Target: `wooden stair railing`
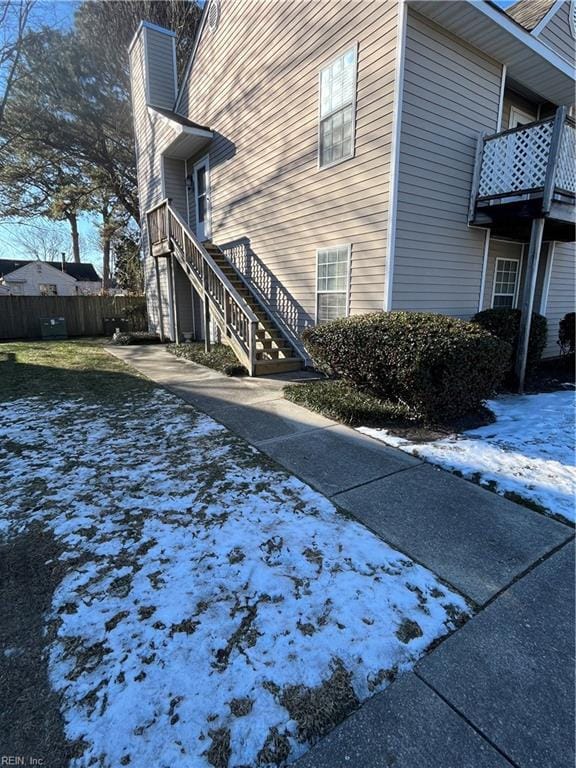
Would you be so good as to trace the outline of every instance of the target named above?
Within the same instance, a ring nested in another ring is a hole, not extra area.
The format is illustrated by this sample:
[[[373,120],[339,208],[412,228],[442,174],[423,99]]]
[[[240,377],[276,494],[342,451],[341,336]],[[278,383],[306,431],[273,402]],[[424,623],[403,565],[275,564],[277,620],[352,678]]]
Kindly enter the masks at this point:
[[[255,374],[258,318],[179,214],[170,205],[168,200],[164,200],[156,206],[147,211],[147,218],[151,252],[155,255],[173,253],[209,311],[210,316],[218,325],[221,332],[251,376]]]

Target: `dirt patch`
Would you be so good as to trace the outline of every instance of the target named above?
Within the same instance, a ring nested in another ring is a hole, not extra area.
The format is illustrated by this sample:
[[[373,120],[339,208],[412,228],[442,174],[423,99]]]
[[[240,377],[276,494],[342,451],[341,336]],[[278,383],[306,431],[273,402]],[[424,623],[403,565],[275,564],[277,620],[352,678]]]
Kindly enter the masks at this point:
[[[396,631],[396,635],[401,642],[406,644],[414,639],[422,636],[423,632],[418,623],[410,619],[404,619]]]
[[[50,609],[53,591],[62,578],[62,565],[57,559],[60,553],[54,538],[38,525],[31,525],[26,533],[0,546],[0,600],[3,607],[0,629],[0,685],[3,701],[0,713],[1,754],[23,756],[40,760],[47,766],[65,766],[72,757],[82,753],[82,747],[66,741],[57,695],[51,690],[48,679],[47,640],[44,634],[44,613]]]
[[[253,700],[247,697],[242,698],[238,698],[232,699],[229,703],[230,709],[232,714],[236,717],[243,717],[248,715],[252,711],[253,705]]]
[[[224,727],[220,729],[209,731],[209,736],[212,741],[210,748],[204,753],[209,763],[216,768],[228,768],[229,761],[231,753],[230,740],[230,731]]]
[[[349,713],[359,706],[359,701],[354,691],[351,681],[351,675],[345,668],[341,661],[336,660],[333,671],[330,677],[320,685],[312,688],[301,685],[284,687],[279,702],[289,711],[291,718],[298,723],[297,737],[299,741],[313,744],[344,720]]]
[[[263,747],[258,753],[257,760],[258,765],[275,765],[279,766],[285,763],[288,758],[291,750],[288,737],[284,734],[280,734],[276,728],[271,728],[269,732]]]

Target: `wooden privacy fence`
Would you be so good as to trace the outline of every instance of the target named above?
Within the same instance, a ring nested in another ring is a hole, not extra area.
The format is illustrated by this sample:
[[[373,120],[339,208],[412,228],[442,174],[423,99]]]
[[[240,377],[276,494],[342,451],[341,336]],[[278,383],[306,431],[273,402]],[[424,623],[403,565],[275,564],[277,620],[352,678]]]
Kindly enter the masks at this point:
[[[0,340],[17,339],[37,339],[41,337],[41,319],[65,317],[68,336],[100,336],[105,334],[104,318],[125,318],[129,321],[125,330],[147,330],[145,301],[144,297],[96,296],[0,296]]]

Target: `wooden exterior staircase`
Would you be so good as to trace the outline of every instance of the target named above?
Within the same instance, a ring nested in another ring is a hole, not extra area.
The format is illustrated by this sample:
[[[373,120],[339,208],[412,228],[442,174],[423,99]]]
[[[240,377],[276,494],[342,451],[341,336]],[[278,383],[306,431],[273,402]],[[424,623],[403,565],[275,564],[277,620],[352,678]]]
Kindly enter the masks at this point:
[[[302,368],[303,362],[301,358],[242,276],[228,260],[219,248],[210,242],[201,243],[183,219],[171,206],[167,199],[147,212],[148,233],[151,253],[155,257],[175,256],[204,304],[205,329],[211,320],[216,323],[223,343],[229,344],[242,364],[246,367],[250,375],[257,376],[295,371]]]

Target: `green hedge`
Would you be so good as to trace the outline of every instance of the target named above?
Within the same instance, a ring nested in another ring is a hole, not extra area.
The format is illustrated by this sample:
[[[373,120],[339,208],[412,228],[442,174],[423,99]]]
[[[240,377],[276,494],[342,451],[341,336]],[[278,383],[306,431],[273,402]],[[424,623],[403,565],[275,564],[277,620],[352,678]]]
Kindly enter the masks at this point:
[[[559,324],[559,331],[558,342],[562,355],[573,354],[575,350],[576,320],[576,314],[573,312],[566,314]]]
[[[510,345],[511,351],[508,359],[507,374],[511,375],[514,371],[521,315],[521,309],[501,309],[488,309],[478,313],[472,318],[472,322],[478,324],[495,336]],[[532,371],[539,365],[546,342],[547,330],[547,322],[545,317],[533,312],[530,335],[527,362],[527,373]]]
[[[503,378],[510,353],[509,345],[495,338],[476,324],[441,315],[411,312],[383,312],[340,319],[306,330],[303,335],[304,342],[312,358],[320,369],[340,377],[383,398],[406,404],[412,412],[428,420],[436,422],[458,417],[479,409],[483,400],[493,395]]]

